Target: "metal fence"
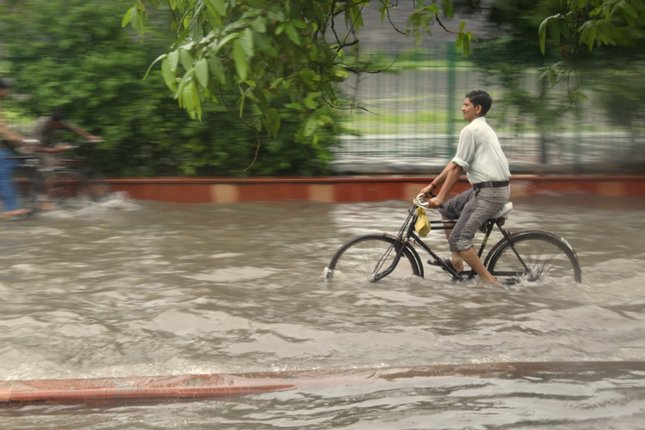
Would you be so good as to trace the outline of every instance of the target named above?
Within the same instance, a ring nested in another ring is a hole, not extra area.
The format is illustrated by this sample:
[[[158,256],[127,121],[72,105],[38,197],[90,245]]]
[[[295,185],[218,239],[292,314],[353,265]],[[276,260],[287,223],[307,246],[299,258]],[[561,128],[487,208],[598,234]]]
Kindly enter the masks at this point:
[[[385,68],[377,73],[362,73],[349,79],[344,86],[345,93],[359,105],[351,114],[346,126],[354,132],[343,136],[341,146],[335,149],[334,169],[340,172],[364,173],[389,172],[427,172],[428,168],[445,164],[454,154],[459,132],[464,124],[460,109],[464,94],[475,88],[487,89],[494,99],[493,107],[487,116],[489,123],[496,129],[509,160],[516,170],[547,170],[572,171],[615,169],[617,164],[632,164],[645,162],[645,143],[643,135],[612,124],[607,118],[607,114],[598,108],[592,91],[587,92],[587,102],[573,110],[562,110],[548,130],[537,130],[533,116],[515,111],[505,103],[507,92],[495,76],[476,69],[473,64],[454,55],[451,45],[444,44],[426,48],[423,54],[415,53],[414,60],[398,57],[393,67]],[[539,87],[537,70],[527,70],[522,78],[527,92],[537,93]],[[556,87],[551,90],[549,99],[563,101],[567,96],[565,89]],[[397,58],[395,53],[385,58]]]

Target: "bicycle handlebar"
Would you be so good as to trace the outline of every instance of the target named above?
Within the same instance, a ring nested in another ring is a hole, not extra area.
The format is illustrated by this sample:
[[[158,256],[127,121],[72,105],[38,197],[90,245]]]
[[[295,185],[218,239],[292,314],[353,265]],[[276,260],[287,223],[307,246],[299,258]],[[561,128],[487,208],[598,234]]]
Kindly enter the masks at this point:
[[[428,199],[436,197],[435,193],[430,192],[426,192],[428,193],[421,193],[416,196],[413,200],[414,205],[423,209],[428,209],[429,207]],[[442,205],[438,207],[443,207],[443,205]]]
[[[79,143],[75,143],[59,142],[49,148],[54,148],[63,146],[66,147],[60,151],[69,151],[78,149],[84,146],[90,144],[94,144],[101,143],[104,141],[102,140],[87,140]]]

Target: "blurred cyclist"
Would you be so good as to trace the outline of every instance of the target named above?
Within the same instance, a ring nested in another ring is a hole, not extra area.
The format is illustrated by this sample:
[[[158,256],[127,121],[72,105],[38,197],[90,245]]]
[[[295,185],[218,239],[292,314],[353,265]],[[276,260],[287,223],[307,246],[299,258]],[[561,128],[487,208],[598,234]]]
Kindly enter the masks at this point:
[[[54,112],[52,115],[39,118],[36,122],[32,134],[34,138],[38,142],[36,146],[30,149],[40,158],[43,168],[43,183],[46,199],[41,205],[41,209],[47,210],[54,209],[54,205],[50,202],[50,193],[52,186],[52,176],[47,173],[57,167],[61,167],[60,154],[73,148],[73,146],[68,144],[57,144],[55,139],[59,131],[69,131],[81,137],[90,142],[97,142],[102,140],[101,137],[92,134],[84,130],[72,123],[64,119],[63,115],[59,112]]]
[[[14,217],[28,214],[31,210],[18,207],[18,199],[15,184],[13,178],[13,170],[17,161],[9,157],[14,156],[12,149],[20,148],[28,144],[29,140],[23,136],[9,129],[0,116],[0,192],[5,211],[0,215],[1,219],[9,219]],[[0,79],[0,100],[8,95],[10,85],[8,81]]]

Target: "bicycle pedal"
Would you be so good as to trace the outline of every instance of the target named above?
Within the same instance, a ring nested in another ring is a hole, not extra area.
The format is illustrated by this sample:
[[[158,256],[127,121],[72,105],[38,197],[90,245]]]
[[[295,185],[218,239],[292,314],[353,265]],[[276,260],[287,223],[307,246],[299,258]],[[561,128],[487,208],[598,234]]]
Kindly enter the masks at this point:
[[[449,274],[454,281],[465,281],[463,274],[467,272],[457,272],[453,266],[451,260],[447,258],[443,260],[443,265],[435,260],[429,260],[426,262],[430,265],[435,266],[441,268],[445,272]],[[450,267],[456,274],[451,273],[445,266]]]

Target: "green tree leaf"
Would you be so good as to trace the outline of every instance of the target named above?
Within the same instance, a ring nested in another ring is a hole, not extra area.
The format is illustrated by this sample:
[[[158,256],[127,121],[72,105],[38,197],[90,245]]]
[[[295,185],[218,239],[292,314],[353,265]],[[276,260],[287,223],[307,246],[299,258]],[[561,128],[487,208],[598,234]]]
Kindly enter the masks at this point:
[[[168,54],[168,64],[169,70],[173,72],[173,73],[176,72],[179,61],[179,52],[176,50],[172,51]]]
[[[291,22],[288,22],[284,24],[284,26],[285,32],[291,41],[296,45],[300,46],[301,42],[300,37],[296,28]]]
[[[215,77],[218,82],[222,85],[226,85],[227,81],[225,71],[223,66],[220,60],[217,56],[212,56],[208,58],[209,70]]]
[[[233,58],[238,78],[240,81],[244,81],[247,79],[248,75],[249,64],[247,55],[245,50],[242,44],[239,40],[235,40],[233,50]]]
[[[175,93],[177,89],[177,85],[175,72],[172,71],[171,66],[171,62],[168,56],[162,60],[161,71],[162,69],[162,74],[164,81],[169,89],[170,89]]]
[[[225,16],[227,12],[227,6],[225,1],[223,0],[206,0],[208,6],[211,11],[211,12],[215,12],[221,16]]]
[[[135,16],[136,16],[137,10],[137,6],[135,5],[131,7],[130,7],[124,15],[121,22],[121,27],[126,27],[132,20],[134,15]]]
[[[195,64],[195,75],[199,84],[206,89],[208,86],[208,78],[209,76],[208,63],[207,59],[203,58],[198,60]]]
[[[183,46],[178,50],[179,52],[179,61],[184,69],[188,70],[192,68],[193,60],[192,54],[191,54],[189,46]]]
[[[245,28],[242,32],[239,38],[239,44],[242,48],[244,52],[249,58],[253,57],[254,53],[253,33],[250,28]]]

